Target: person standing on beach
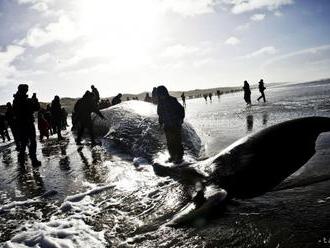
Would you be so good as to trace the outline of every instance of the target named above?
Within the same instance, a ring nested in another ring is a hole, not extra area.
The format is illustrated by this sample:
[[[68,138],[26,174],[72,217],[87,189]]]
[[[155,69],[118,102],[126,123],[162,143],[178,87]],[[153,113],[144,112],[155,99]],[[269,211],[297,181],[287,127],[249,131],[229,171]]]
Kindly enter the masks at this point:
[[[6,105],[7,109],[5,115],[5,117],[7,121],[9,127],[12,133],[16,146],[16,150],[18,150],[19,142],[18,144],[17,136],[16,123],[16,119],[14,115],[12,104],[9,101]]]
[[[251,103],[251,92],[249,84],[245,79],[243,88],[244,92],[244,99],[247,105],[250,105]]]
[[[8,132],[8,128],[6,120],[5,115],[0,114],[0,135],[2,138],[4,143],[5,142],[6,137],[9,142],[11,139]]]
[[[93,123],[91,119],[91,113],[93,112],[100,116],[102,119],[106,119],[105,118],[102,114],[97,107],[97,105],[93,94],[89,91],[87,91],[82,98],[77,101],[74,107],[75,116],[74,119],[75,125],[77,125],[78,130],[76,143],[78,144],[76,145],[81,145],[81,139],[84,132],[84,129],[87,128],[89,132],[91,140],[92,145],[95,145],[94,135],[93,128]]]
[[[185,101],[186,98],[184,92],[181,94],[182,103],[183,101],[183,106],[186,107],[186,99]]]
[[[53,125],[54,131],[58,136],[58,140],[61,140],[62,138],[61,134],[62,124],[62,110],[59,96],[56,95],[53,100],[51,104],[51,108],[50,108],[53,121]]]
[[[144,100],[146,102],[152,102],[152,99],[149,95],[149,93],[146,93]]]
[[[32,98],[28,98],[27,92],[28,92],[28,84],[19,84],[17,93],[14,95],[13,108],[14,114],[16,118],[17,135],[19,143],[19,150],[18,161],[20,165],[25,165],[25,152],[27,145],[29,148],[29,156],[31,160],[33,166],[40,166],[41,162],[37,159],[36,152],[37,145],[36,140],[36,132],[34,124],[34,112],[38,111],[40,107],[38,100],[35,93],[33,94]]]
[[[260,99],[263,98],[263,101],[266,102],[266,100],[264,92],[266,88],[264,85],[263,79],[262,78],[259,82],[259,87],[258,85],[259,91],[261,94],[261,96],[257,99],[258,103]]]
[[[185,116],[185,112],[183,106],[179,103],[175,97],[169,95],[168,91],[165,86],[160,86],[157,88],[158,102],[157,111],[159,118],[159,124],[164,128],[165,134],[167,141],[168,150],[170,155],[168,162],[181,163],[183,158],[183,154],[184,152],[182,142],[182,128],[183,120]]]
[[[152,103],[157,104],[158,102],[157,91],[157,87],[153,87],[152,94]]]
[[[100,97],[99,92],[95,86],[93,85],[91,85],[92,92],[94,95],[96,103],[98,103],[100,101]]]

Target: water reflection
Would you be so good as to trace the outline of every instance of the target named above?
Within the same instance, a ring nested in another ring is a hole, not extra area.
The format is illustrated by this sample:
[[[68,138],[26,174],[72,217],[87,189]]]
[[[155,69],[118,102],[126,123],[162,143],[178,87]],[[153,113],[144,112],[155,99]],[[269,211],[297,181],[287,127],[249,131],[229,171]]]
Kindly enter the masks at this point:
[[[264,112],[262,115],[262,122],[263,126],[267,126],[268,121],[269,117],[269,116],[267,112]]]
[[[10,148],[5,149],[2,153],[2,161],[3,163],[6,167],[11,165],[12,163],[13,165],[13,160],[11,154],[12,152]]]
[[[92,149],[91,152],[91,162],[89,162],[89,160],[85,155],[82,148],[78,148],[78,153],[80,156],[81,160],[84,164],[83,169],[84,175],[86,179],[90,182],[95,183],[100,183],[104,181],[103,174],[103,173],[100,168],[102,161],[101,153],[100,151],[96,149]]]
[[[247,132],[251,132],[253,129],[254,119],[253,115],[247,115],[246,118],[246,124]]]
[[[38,168],[30,169],[32,168],[27,168],[23,166],[18,166],[17,169],[17,179],[16,177],[17,185],[17,189],[19,189],[23,194],[25,196],[30,198],[31,197],[38,196],[44,193],[45,192],[43,180],[41,176]]]

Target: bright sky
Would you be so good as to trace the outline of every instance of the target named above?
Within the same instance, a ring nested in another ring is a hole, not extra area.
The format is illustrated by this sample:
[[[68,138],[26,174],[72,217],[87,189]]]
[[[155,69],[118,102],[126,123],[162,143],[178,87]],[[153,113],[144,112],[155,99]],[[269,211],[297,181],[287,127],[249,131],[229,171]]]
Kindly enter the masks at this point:
[[[326,0],[0,0],[0,105],[12,99],[18,84],[24,82],[30,84],[30,93],[36,92],[40,100],[49,101],[54,95],[74,97],[80,96],[93,84],[98,88],[102,97],[114,95],[119,92],[136,93],[151,89],[160,84],[164,84],[171,90],[186,90],[190,89],[240,85],[245,79],[254,84],[262,77],[267,82],[299,82],[330,77],[330,1]]]

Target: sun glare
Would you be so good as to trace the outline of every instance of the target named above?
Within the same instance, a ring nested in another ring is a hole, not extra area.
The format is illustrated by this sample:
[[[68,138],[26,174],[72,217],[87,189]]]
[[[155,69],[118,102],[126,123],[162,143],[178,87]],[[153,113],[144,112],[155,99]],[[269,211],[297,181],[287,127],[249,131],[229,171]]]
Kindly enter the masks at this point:
[[[106,57],[110,60],[120,64],[130,65],[143,64],[148,60],[152,48],[156,39],[156,28],[158,20],[157,13],[157,6],[153,0],[92,0],[85,0],[80,2],[78,9],[79,29],[83,36],[86,37],[86,43],[81,52],[86,56],[99,56]]]

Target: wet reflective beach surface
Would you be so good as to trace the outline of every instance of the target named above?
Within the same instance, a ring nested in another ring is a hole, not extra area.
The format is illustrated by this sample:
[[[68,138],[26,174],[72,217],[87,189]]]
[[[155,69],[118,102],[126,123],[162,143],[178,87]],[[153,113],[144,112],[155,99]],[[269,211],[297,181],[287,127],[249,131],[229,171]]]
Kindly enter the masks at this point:
[[[0,152],[0,241],[4,247],[210,247],[330,247],[330,166],[330,133],[320,135],[316,147],[316,155],[304,166],[275,190],[262,196],[247,200],[236,200],[229,204],[224,214],[211,220],[200,220],[194,227],[180,228],[173,228],[166,225],[176,213],[190,202],[192,189],[169,177],[160,177],[155,174],[151,165],[144,161],[139,163],[131,156],[106,139],[101,139],[102,145],[94,147],[87,145],[78,148],[70,131],[66,131],[64,140],[58,142],[55,136],[48,140],[38,144],[38,158],[43,162],[39,168],[32,168],[29,161],[24,168],[17,166],[17,153],[13,144],[1,144]],[[330,84],[322,83],[271,87],[266,90],[267,103],[257,102],[258,92],[252,91],[252,106],[246,107],[243,98],[243,92],[214,97],[212,102],[201,99],[187,100],[186,119],[195,129],[205,145],[205,151],[201,157],[208,157],[216,154],[239,138],[280,122],[305,116],[330,116]],[[277,155],[282,156],[279,147]]]

